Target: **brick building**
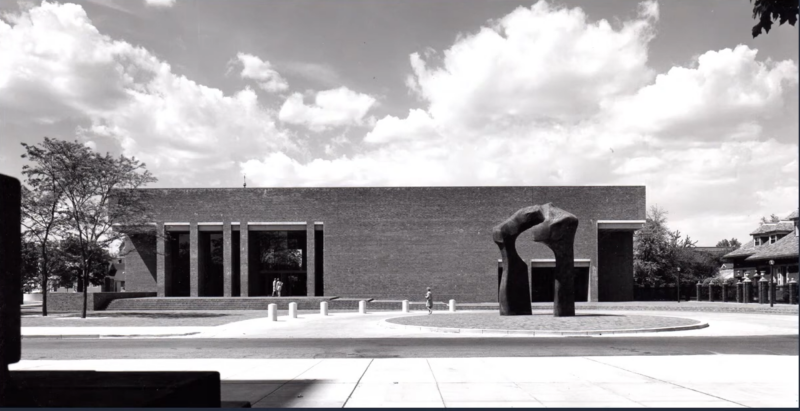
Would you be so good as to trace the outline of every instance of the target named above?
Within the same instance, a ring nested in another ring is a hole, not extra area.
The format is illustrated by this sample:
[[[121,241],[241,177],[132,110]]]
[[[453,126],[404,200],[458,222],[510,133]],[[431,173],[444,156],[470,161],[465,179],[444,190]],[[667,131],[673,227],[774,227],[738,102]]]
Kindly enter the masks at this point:
[[[492,241],[491,229],[522,207],[549,202],[576,215],[580,220],[575,242],[576,294],[577,301],[624,301],[633,299],[632,233],[643,225],[645,217],[645,186],[592,186],[584,187],[429,187],[407,188],[292,188],[146,189],[152,206],[154,230],[164,235],[131,234],[125,244],[125,290],[131,292],[157,292],[159,296],[239,297],[271,295],[274,278],[282,279],[284,296],[329,296],[419,300],[430,285],[440,300],[452,298],[465,302],[496,302],[499,249]],[[516,243],[521,256],[530,261],[533,301],[552,301],[554,256],[543,244],[534,243],[529,230]]]

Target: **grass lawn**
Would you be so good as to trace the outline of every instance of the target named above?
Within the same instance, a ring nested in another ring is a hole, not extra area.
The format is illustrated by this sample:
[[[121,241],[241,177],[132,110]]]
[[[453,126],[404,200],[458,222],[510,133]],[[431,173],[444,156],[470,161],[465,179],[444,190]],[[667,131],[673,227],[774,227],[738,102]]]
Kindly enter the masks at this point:
[[[22,311],[22,327],[158,327],[181,326],[216,326],[234,322],[258,318],[266,317],[268,312],[255,310],[245,311],[111,311],[87,312],[87,318],[83,319],[79,313],[49,313],[47,317],[41,317],[41,307],[25,307]]]

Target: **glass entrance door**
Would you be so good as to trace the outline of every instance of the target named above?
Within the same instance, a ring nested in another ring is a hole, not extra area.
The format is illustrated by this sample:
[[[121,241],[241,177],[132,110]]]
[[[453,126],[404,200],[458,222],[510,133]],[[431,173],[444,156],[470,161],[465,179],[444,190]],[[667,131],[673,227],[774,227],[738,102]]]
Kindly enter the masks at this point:
[[[307,296],[306,283],[307,268],[306,247],[306,231],[251,231],[249,235],[250,247],[250,296],[273,296],[275,280],[279,278],[282,283],[280,296]]]

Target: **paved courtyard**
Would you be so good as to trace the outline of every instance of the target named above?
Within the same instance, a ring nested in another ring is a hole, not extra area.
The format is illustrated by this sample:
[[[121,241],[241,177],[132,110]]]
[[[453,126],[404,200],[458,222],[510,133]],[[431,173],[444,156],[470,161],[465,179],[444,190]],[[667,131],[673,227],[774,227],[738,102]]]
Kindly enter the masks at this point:
[[[241,359],[25,361],[11,366],[13,370],[37,369],[42,370],[215,370],[221,372],[223,400],[249,401],[256,407],[609,407],[798,407],[798,356],[726,355],[695,355],[691,356],[606,357],[343,359]]]

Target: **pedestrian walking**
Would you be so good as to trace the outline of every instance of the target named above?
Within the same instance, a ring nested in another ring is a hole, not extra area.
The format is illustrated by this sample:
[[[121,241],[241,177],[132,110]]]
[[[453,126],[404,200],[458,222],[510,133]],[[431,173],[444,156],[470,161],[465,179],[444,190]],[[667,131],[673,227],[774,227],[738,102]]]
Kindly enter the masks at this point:
[[[433,307],[431,287],[428,287],[427,290],[425,297],[426,301],[426,307],[429,311],[429,315],[432,314],[432,307]]]
[[[276,285],[277,291],[277,296],[280,297],[281,295],[283,283],[280,279],[277,279]]]
[[[274,278],[273,280],[272,287],[272,292],[271,296],[274,297],[278,295],[278,289],[277,285],[278,281],[278,278]]]

